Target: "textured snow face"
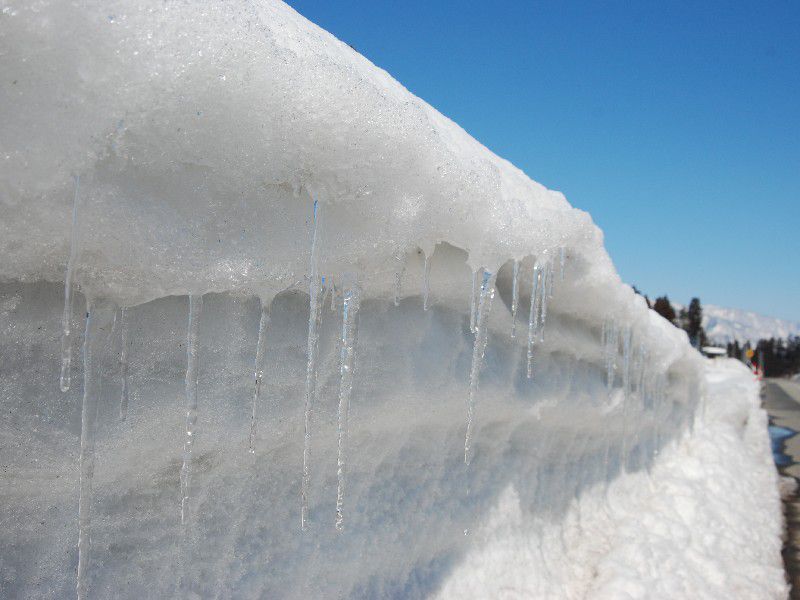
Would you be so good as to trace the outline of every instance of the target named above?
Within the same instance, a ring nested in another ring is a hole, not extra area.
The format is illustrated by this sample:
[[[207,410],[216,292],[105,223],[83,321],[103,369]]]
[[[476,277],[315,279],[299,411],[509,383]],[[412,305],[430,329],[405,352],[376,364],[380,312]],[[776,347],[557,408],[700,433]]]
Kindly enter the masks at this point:
[[[780,554],[782,526],[777,476],[765,434],[767,415],[760,407],[759,386],[749,371],[736,361],[719,360],[707,363],[705,416],[693,433],[665,449],[651,470],[620,477],[609,486],[592,488],[571,503],[563,521],[555,525],[544,519],[530,518],[525,502],[511,485],[500,497],[483,526],[474,534],[478,541],[455,571],[449,575],[437,598],[579,598],[602,599],[632,598],[651,599],[700,598],[785,598],[787,593]]]
[[[735,341],[756,343],[759,339],[781,338],[785,339],[791,336],[800,336],[800,323],[766,316],[756,313],[739,309],[725,308],[712,305],[703,305],[703,324],[710,338],[720,343],[725,343]]]
[[[0,542],[0,579],[12,596],[62,598],[77,588],[80,597],[340,597],[429,596],[468,556],[493,507],[512,492],[524,508],[521,519],[561,527],[571,500],[606,486],[621,474],[651,469],[660,450],[692,428],[703,389],[702,360],[679,331],[657,316],[619,278],[589,217],[491,153],[376,67],[281,3],[46,2],[9,2],[0,17],[2,48],[0,103],[0,375],[4,526]]]

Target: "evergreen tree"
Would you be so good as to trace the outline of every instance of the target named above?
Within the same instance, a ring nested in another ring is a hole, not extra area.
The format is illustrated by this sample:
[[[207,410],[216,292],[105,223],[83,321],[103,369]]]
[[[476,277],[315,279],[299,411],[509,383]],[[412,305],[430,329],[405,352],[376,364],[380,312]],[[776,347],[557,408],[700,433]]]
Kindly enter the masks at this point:
[[[699,298],[692,298],[686,313],[686,321],[684,327],[693,346],[698,347],[702,346],[706,342],[705,333],[702,327],[702,308]]]
[[[666,295],[656,299],[652,308],[659,314],[671,323],[675,324],[676,315],[675,311]]]

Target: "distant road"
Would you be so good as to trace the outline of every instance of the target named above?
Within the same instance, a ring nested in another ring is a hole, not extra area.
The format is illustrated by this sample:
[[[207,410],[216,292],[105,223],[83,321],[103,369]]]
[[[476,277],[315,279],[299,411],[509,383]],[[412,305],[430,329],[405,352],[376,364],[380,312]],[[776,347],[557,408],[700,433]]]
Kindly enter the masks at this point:
[[[783,379],[767,379],[763,381],[762,396],[763,405],[769,414],[774,425],[800,432],[800,384]],[[792,459],[793,464],[784,468],[784,473],[800,479],[800,435],[796,435],[786,440],[784,453]]]
[[[769,413],[772,409],[781,410],[800,410],[800,384],[782,379],[765,379],[764,383],[763,398],[765,407]],[[800,428],[792,428],[799,431]]]

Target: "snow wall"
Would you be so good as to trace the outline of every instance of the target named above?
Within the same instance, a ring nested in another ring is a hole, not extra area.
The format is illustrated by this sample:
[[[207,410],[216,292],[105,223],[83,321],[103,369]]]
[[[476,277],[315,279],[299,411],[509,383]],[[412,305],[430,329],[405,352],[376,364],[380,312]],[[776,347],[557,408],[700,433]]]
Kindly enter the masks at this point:
[[[559,525],[576,499],[608,488],[623,473],[649,473],[662,448],[684,437],[694,424],[703,393],[702,362],[682,333],[661,319],[618,277],[589,216],[497,156],[350,48],[277,1],[213,3],[143,1],[82,3],[7,1],[0,15],[0,303],[3,490],[2,581],[7,597],[72,597],[92,597],[426,597],[438,590],[476,544],[473,534],[510,493],[518,500],[521,522]]]

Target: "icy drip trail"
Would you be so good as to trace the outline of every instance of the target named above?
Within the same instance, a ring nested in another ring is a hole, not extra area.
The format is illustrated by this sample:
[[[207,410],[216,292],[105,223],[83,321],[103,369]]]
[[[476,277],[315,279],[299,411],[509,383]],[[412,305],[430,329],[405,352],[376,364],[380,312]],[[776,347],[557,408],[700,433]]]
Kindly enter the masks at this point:
[[[474,424],[474,416],[479,375],[483,361],[488,338],[488,321],[495,292],[494,284],[495,276],[484,270],[477,313],[475,337],[473,348],[468,398],[467,403],[467,420],[464,450],[464,462],[469,466],[471,458],[471,441]]]
[[[338,412],[337,476],[336,518],[335,523],[336,529],[341,531],[343,527],[343,507],[345,486],[346,448],[348,433],[348,421],[351,395],[353,384],[357,335],[357,321],[360,304],[360,290],[356,284],[345,288],[343,302],[341,347],[340,362],[340,382]]]
[[[542,271],[541,266],[538,261],[534,264],[532,278],[532,285],[530,297],[530,307],[528,325],[527,354],[527,379],[533,378],[533,369],[534,347],[536,337],[539,314],[539,307],[541,303],[540,297],[542,286]]]
[[[515,259],[513,263],[512,286],[512,320],[511,337],[516,338],[516,332],[517,314],[519,299],[519,291],[518,287],[519,281],[519,261]]]
[[[423,310],[427,311],[429,307],[430,281],[431,258],[429,253],[426,253],[424,262],[423,285]]]
[[[629,446],[628,435],[628,418],[630,410],[631,380],[631,361],[632,329],[628,326],[623,333],[622,382],[623,390],[622,413],[622,423],[623,427],[621,445],[621,468],[626,471]]]
[[[255,382],[252,406],[250,430],[249,435],[249,453],[255,454],[255,440],[257,425],[257,411],[262,383],[264,372],[264,362],[266,343],[266,334],[270,320],[270,306],[268,301],[262,299],[261,309],[255,358],[254,375]]]
[[[129,368],[128,359],[128,328],[126,308],[120,310],[119,324],[120,328],[120,347],[119,360],[121,384],[120,402],[119,411],[121,420],[126,420],[128,411],[129,393],[129,389],[128,372]]]
[[[64,308],[62,322],[60,390],[67,393],[71,384],[71,333],[72,329],[71,323],[73,308],[73,280],[76,260],[78,255],[79,237],[78,215],[80,176],[76,176],[73,204],[70,244],[70,251],[65,274]]]
[[[304,430],[301,493],[301,529],[306,530],[308,523],[308,496],[310,484],[310,420],[313,400],[316,387],[316,358],[318,342],[318,327],[321,314],[321,305],[322,287],[318,271],[318,247],[317,243],[320,215],[318,201],[314,200],[313,209],[313,225],[310,258],[309,281],[309,317],[307,347],[307,362],[304,407]]]
[[[399,258],[400,263],[400,267],[397,272],[395,276],[394,303],[395,306],[399,306],[402,290],[402,280],[405,270],[405,258]]]
[[[183,450],[183,461],[180,473],[181,493],[181,524],[185,524],[187,520],[191,478],[191,464],[197,414],[197,395],[198,375],[197,371],[198,359],[198,328],[203,305],[203,296],[189,295],[189,313],[187,343],[187,366],[185,378],[186,406],[186,423],[185,438]]]
[[[103,346],[103,341],[110,329],[116,309],[110,303],[102,302],[88,301],[83,350],[84,372],[84,389],[81,416],[81,432],[79,466],[80,473],[78,523],[79,528],[78,541],[77,598],[81,600],[87,597],[88,581],[87,569],[89,564],[91,541],[91,510],[94,468],[94,456],[98,407],[101,388],[99,351]]]

